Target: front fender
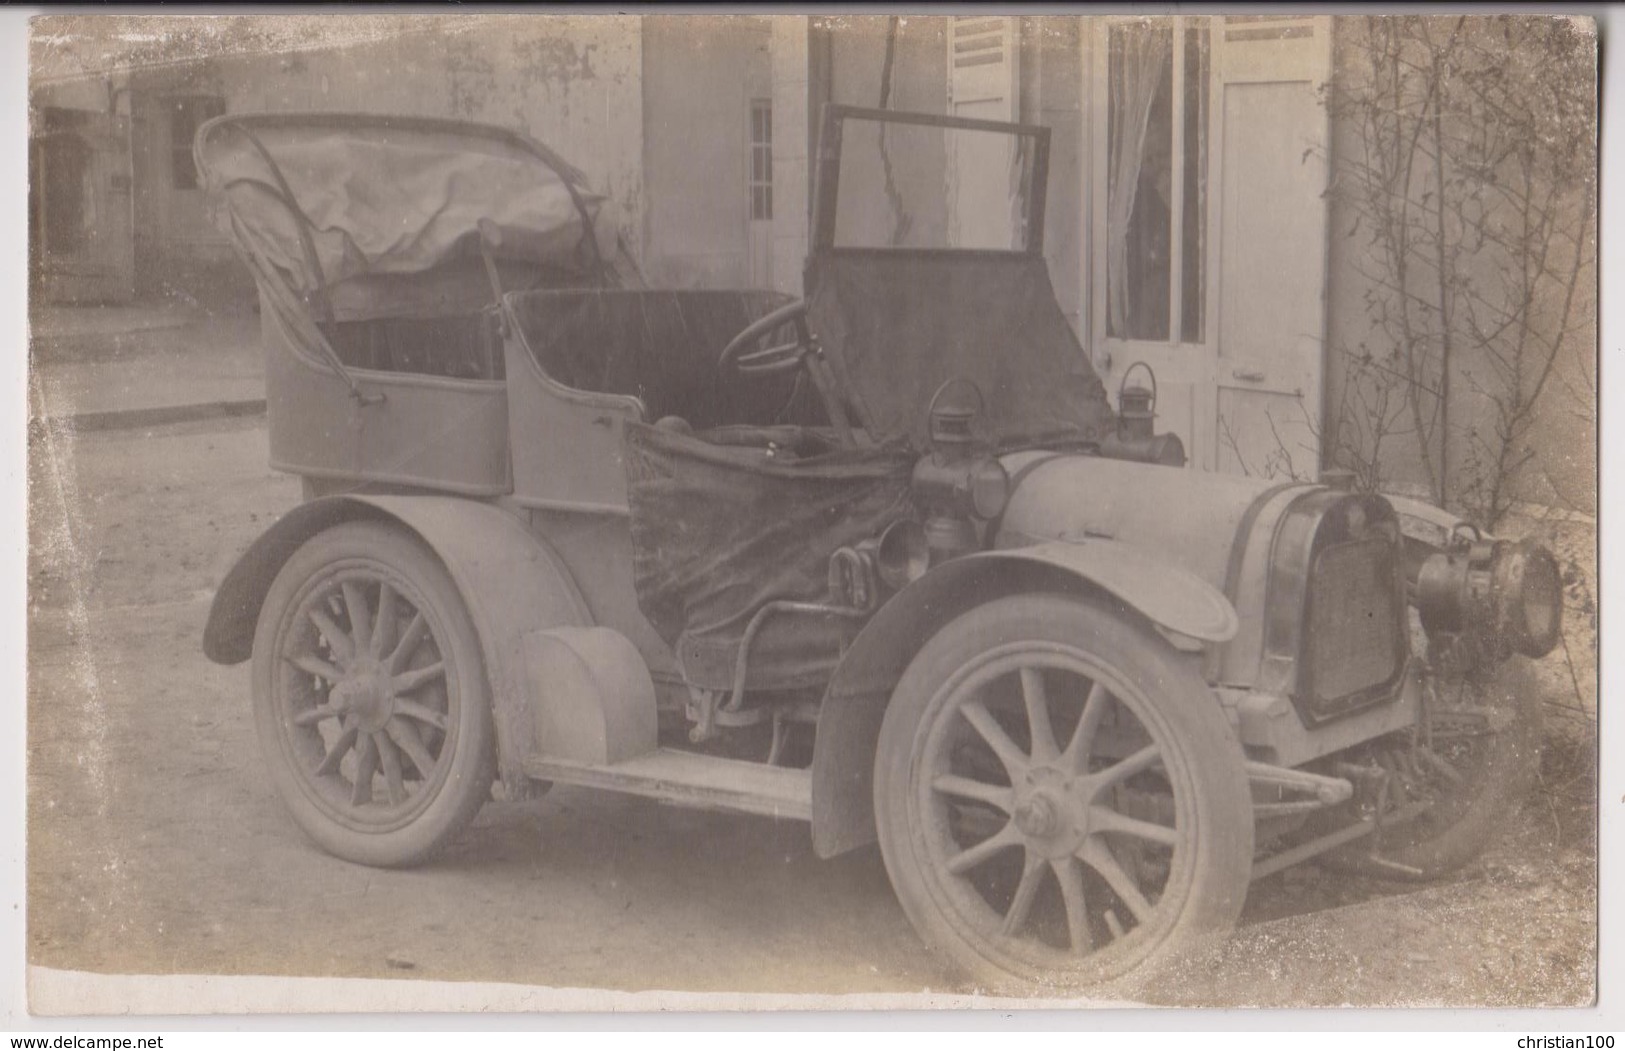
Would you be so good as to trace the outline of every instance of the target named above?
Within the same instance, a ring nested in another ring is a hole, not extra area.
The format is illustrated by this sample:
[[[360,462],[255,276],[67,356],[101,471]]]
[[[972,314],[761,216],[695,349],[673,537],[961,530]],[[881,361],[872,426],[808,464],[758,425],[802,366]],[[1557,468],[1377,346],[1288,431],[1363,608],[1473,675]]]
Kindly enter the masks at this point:
[[[818,855],[829,858],[874,840],[872,780],[876,743],[890,692],[917,651],[945,624],[976,606],[1012,594],[1056,591],[1109,598],[1134,615],[1170,632],[1211,643],[1228,642],[1240,628],[1236,612],[1224,595],[1201,578],[1129,544],[1109,539],[1087,538],[969,555],[941,565],[892,598],[863,628],[845,654],[827,689],[819,715],[813,763],[813,842]]]
[[[1037,562],[1057,569],[1106,592],[1165,630],[1207,642],[1219,643],[1231,640],[1240,628],[1237,613],[1223,593],[1198,576],[1174,564],[1165,553],[1155,555],[1129,543],[1103,538],[1087,538],[1080,542],[1060,541],[1030,547],[990,552],[970,557]]]
[[[342,522],[366,518],[391,521],[410,531],[443,562],[455,582],[480,638],[497,730],[500,775],[506,787],[519,792],[527,782],[521,767],[530,733],[523,641],[525,634],[541,629],[592,624],[588,608],[561,558],[514,516],[488,503],[450,497],[346,494],[306,502],[285,515],[251,545],[222,581],[211,607],[203,641],[205,655],[218,663],[233,664],[249,659],[260,610],[274,578],[297,548],[316,534]]]
[[[1382,493],[1383,498],[1392,505],[1399,517],[1402,533],[1408,538],[1439,548],[1447,547],[1458,530],[1465,528],[1475,528],[1473,524],[1451,512],[1425,501],[1390,493]]]

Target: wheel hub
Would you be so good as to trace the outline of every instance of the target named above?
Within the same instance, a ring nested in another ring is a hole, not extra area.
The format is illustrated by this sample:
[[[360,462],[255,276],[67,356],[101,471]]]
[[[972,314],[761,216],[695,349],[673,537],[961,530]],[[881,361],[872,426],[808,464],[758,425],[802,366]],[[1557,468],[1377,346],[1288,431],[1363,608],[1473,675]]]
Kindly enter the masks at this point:
[[[394,713],[394,698],[389,679],[384,669],[374,661],[365,666],[358,667],[333,688],[332,703],[348,713],[362,730],[373,732],[381,730]]]
[[[1029,847],[1046,857],[1059,858],[1072,854],[1082,846],[1089,832],[1086,808],[1080,798],[1072,777],[1053,768],[1038,765],[1030,769],[1022,779],[1012,817],[1016,827],[1026,840]]]
[[[1015,818],[1018,828],[1028,837],[1041,838],[1053,834],[1057,820],[1054,806],[1046,796],[1036,796],[1031,798],[1017,808]]]

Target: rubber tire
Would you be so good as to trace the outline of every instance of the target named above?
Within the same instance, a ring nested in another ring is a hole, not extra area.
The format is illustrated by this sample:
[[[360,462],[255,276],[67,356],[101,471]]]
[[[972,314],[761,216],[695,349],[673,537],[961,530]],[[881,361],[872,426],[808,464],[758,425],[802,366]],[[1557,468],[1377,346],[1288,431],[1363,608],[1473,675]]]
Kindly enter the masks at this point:
[[[1446,876],[1478,857],[1499,833],[1528,794],[1536,776],[1543,737],[1543,705],[1528,661],[1515,657],[1503,662],[1483,685],[1491,706],[1502,704],[1515,715],[1512,726],[1494,739],[1479,766],[1470,775],[1469,794],[1451,805],[1340,852],[1330,858],[1335,867],[1401,881],[1426,882]],[[1379,856],[1416,871],[1410,872],[1369,862],[1368,857],[1374,847]]]
[[[1204,941],[1233,929],[1242,909],[1251,875],[1254,827],[1251,796],[1241,747],[1216,699],[1199,675],[1163,638],[1137,618],[1099,602],[1055,594],[1020,595],[991,602],[954,619],[929,640],[906,669],[893,694],[878,740],[875,773],[875,812],[882,855],[899,901],[919,935],[935,952],[992,990],[1017,995],[1083,988],[1167,963]],[[1153,916],[1154,938],[1140,953],[1107,959],[1096,951],[1065,970],[1036,969],[1012,958],[996,958],[964,936],[939,906],[922,866],[930,863],[909,811],[918,752],[942,688],[957,671],[994,646],[1027,639],[1073,646],[1108,664],[1150,702],[1166,743],[1181,751],[1178,778],[1187,786],[1188,818],[1196,825],[1196,845],[1183,906],[1173,918]]]
[[[479,639],[457,587],[439,559],[403,529],[381,522],[357,521],[340,524],[317,534],[295,551],[276,576],[260,612],[252,654],[253,707],[260,746],[273,783],[294,821],[324,850],[345,860],[376,867],[407,867],[423,863],[439,852],[465,828],[489,796],[495,775],[495,738],[490,698]],[[451,766],[428,805],[405,826],[382,832],[364,832],[335,821],[313,800],[287,749],[272,674],[282,632],[304,586],[338,562],[358,559],[383,564],[411,583],[430,609],[423,609],[447,666],[448,705],[458,711],[440,755],[451,749]]]

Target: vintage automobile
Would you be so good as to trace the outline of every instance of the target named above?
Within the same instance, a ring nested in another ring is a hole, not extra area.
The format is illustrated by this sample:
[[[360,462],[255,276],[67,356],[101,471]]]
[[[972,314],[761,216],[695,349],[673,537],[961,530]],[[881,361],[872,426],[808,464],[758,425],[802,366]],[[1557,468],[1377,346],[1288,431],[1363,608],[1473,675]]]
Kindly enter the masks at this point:
[[[609,203],[567,162],[525,136],[459,122],[318,114],[225,116],[200,129],[195,154],[260,289],[272,467],[302,476],[305,500],[258,538],[219,585],[203,640],[214,662],[252,661],[253,714],[271,776],[296,823],[328,852],[370,866],[418,864],[454,838],[493,792],[518,800],[561,782],[809,823],[815,852],[827,858],[873,842],[920,938],[986,988],[1078,989],[1164,962],[1236,921],[1252,880],[1314,857],[1401,878],[1432,879],[1472,858],[1527,789],[1540,742],[1539,703],[1522,670],[1558,640],[1562,588],[1553,557],[1536,544],[1492,538],[1438,509],[1325,481],[1233,477],[1187,470],[1178,438],[1153,433],[1153,392],[1137,379],[1113,406],[1055,300],[1043,254],[1047,128],[832,106],[822,121],[803,300],[761,292],[645,290],[617,243]],[[994,186],[984,212],[927,200],[904,223],[864,191],[911,133],[938,164],[954,135],[1010,157],[1016,193]]]

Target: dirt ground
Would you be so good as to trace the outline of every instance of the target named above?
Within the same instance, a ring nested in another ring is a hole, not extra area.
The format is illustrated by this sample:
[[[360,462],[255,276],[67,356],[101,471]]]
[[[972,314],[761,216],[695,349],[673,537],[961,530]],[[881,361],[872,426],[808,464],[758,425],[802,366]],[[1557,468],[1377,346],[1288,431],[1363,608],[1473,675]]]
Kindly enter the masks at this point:
[[[453,979],[614,988],[831,993],[965,990],[923,950],[894,900],[875,849],[819,862],[800,823],[679,810],[636,799],[561,788],[539,801],[489,804],[451,852],[427,868],[401,872],[368,870],[327,857],[300,835],[275,799],[252,737],[246,666],[215,667],[199,651],[211,587],[240,549],[298,498],[297,483],[268,471],[263,420],[249,419],[80,436],[32,436],[28,730],[28,959],[35,965],[102,972],[257,974]],[[1573,614],[1568,649],[1545,661],[1549,719],[1541,786],[1487,854],[1449,882],[1420,888],[1301,866],[1255,884],[1240,931],[1203,958],[1126,995],[1165,1005],[1579,1005],[1593,1000],[1596,932],[1594,637]],[[1550,523],[1571,576],[1571,604],[1595,588],[1586,530]]]

